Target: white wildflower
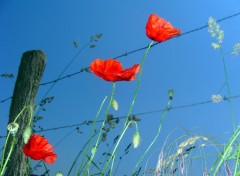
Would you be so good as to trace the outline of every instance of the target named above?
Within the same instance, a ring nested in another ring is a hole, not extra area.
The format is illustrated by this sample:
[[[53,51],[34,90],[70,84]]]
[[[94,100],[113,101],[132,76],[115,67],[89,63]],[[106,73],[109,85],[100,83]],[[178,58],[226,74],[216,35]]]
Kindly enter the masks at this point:
[[[219,49],[221,46],[217,43],[212,43],[212,47],[215,49]]]
[[[211,98],[213,103],[218,103],[222,101],[223,101],[223,100],[222,96],[218,94],[219,95],[212,95],[212,97]]]
[[[8,124],[7,128],[10,134],[14,135],[13,136],[17,133],[19,126],[17,123],[13,122],[9,124]]]
[[[219,44],[222,43],[224,36],[224,31],[222,30],[220,30],[220,26],[219,26],[214,18],[210,17],[209,16],[208,25],[208,30],[212,37],[216,39]]]
[[[212,37],[215,37],[215,34],[214,29],[216,28],[216,24],[217,25],[215,20],[211,17],[209,17],[208,24],[208,30]]]
[[[222,30],[221,29],[218,33],[217,41],[220,43],[223,41],[224,35],[224,31]]]
[[[240,43],[238,43],[234,45],[233,50],[231,53],[233,56],[237,56],[240,49]]]

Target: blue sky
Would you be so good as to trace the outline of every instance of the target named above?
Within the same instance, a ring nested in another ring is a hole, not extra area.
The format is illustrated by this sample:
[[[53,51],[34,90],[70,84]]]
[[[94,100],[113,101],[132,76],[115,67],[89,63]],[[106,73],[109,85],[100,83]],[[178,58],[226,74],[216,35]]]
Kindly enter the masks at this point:
[[[44,51],[47,57],[47,65],[41,83],[56,79],[62,71],[83,45],[89,42],[90,37],[98,33],[103,33],[102,37],[96,44],[96,48],[85,48],[63,75],[67,75],[78,71],[82,68],[88,67],[95,58],[105,59],[118,56],[130,51],[146,46],[151,42],[145,35],[145,25],[149,15],[155,13],[169,21],[174,27],[181,29],[183,33],[206,25],[210,16],[218,19],[240,12],[240,2],[236,0],[230,1],[218,1],[214,0],[210,2],[206,0],[198,1],[142,1],[79,1],[75,0],[49,1],[44,0],[38,1],[24,0],[20,1],[14,0],[8,1],[0,0],[0,55],[1,59],[0,74],[9,73],[14,75],[13,79],[0,78],[1,90],[0,101],[12,95],[21,57],[25,51],[36,49]],[[168,90],[172,88],[175,92],[172,106],[176,107],[211,100],[211,95],[218,93],[225,80],[223,66],[220,52],[211,47],[212,39],[206,28],[195,32],[175,38],[153,47],[148,54],[143,70],[139,91],[132,113],[140,113],[163,109],[168,99]],[[46,129],[55,127],[80,123],[86,120],[93,120],[104,97],[111,94],[112,84],[101,79],[92,74],[85,72],[61,81],[56,84],[47,96],[55,96],[53,103],[46,105],[46,111],[41,111],[39,115],[45,118],[37,124]],[[232,134],[232,125],[228,101],[217,104],[211,103],[169,111],[164,121],[160,137],[146,158],[150,160],[148,168],[155,167],[161,147],[168,134],[176,128],[184,128],[192,134],[204,134],[219,140],[226,139]],[[64,139],[65,135],[74,130],[74,128],[68,128],[43,133],[51,144],[55,145],[64,138],[62,142],[56,146],[55,150],[58,155],[56,163],[48,166],[52,175],[59,170],[66,174],[79,150],[84,143],[89,138],[90,126],[80,126],[83,136],[74,132]],[[239,95],[240,85],[239,69],[240,63],[240,57],[232,57],[230,53],[234,44],[240,41],[240,15],[219,23],[224,32],[223,49],[225,56],[231,90],[232,95]],[[120,175],[129,174],[134,165],[156,134],[161,112],[139,116],[142,120],[139,124],[139,131],[141,135],[141,144],[137,150],[132,149],[118,170]],[[116,118],[126,115],[132,100],[137,81],[129,82],[119,82],[116,86],[115,97],[119,105],[119,111],[109,110]],[[0,104],[1,127],[0,136],[5,134],[11,100]],[[140,51],[119,59],[125,68],[141,62],[144,51]],[[130,127],[121,145],[122,151],[130,142],[135,129]],[[239,121],[239,99],[233,99],[233,109],[237,125]],[[40,86],[36,101],[37,105],[51,85]],[[109,135],[109,143],[120,132],[122,123]],[[227,90],[226,85],[219,94],[227,97]],[[99,118],[102,119],[107,106],[105,105]],[[78,42],[79,47],[75,48],[73,44],[74,39]],[[179,129],[175,137],[185,133]],[[1,145],[4,140],[0,139]],[[147,160],[141,164],[145,165]]]

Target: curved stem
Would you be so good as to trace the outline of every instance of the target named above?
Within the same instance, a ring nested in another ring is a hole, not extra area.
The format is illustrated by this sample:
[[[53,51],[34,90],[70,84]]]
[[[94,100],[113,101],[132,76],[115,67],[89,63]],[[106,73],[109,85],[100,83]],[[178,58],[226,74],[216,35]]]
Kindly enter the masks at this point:
[[[137,85],[135,90],[133,99],[129,109],[125,123],[124,127],[125,126],[126,126],[128,119],[128,118],[130,115],[132,111],[133,106],[135,102],[138,91],[140,84],[142,73],[143,68],[146,58],[147,55],[154,42],[152,41],[149,45],[144,54],[142,59],[141,64],[140,73],[139,73]]]
[[[5,161],[5,154],[6,148],[10,134],[9,132],[8,132],[4,146],[3,150],[1,164],[0,169],[1,173],[5,168],[3,167],[6,167],[8,160]],[[31,106],[25,106],[19,113],[16,117],[13,122],[16,122],[17,120],[24,111],[28,108],[30,109],[30,114],[32,117],[33,112],[31,111],[33,111]],[[9,158],[11,154],[11,152],[9,152],[7,158]],[[29,118],[31,119],[33,118]],[[13,139],[14,141],[14,138]]]
[[[102,133],[102,131],[107,119],[107,115],[109,110],[114,96],[115,88],[116,83],[114,81],[112,88],[112,92],[109,102],[108,106],[105,113],[104,120],[100,129],[99,133],[96,143],[95,147],[96,145],[97,147],[100,139],[100,137]]]
[[[94,153],[93,151],[90,159],[89,159],[86,169],[84,173],[85,176],[87,173],[88,168],[94,157],[97,150],[97,145],[98,147],[99,142],[102,132],[102,131],[107,119],[107,115],[111,105],[114,95],[116,84],[117,83],[113,82],[112,91],[110,98],[109,103],[104,116],[104,120],[100,128],[100,130],[97,138],[96,143],[93,150],[94,150]]]
[[[238,174],[237,173],[238,165],[239,165],[239,161],[240,151],[239,150],[240,144],[238,144],[238,146],[236,154],[236,161],[234,169],[234,175]]]
[[[226,150],[225,150],[223,155],[221,156],[219,157],[221,157],[220,161],[217,166],[213,174],[213,176],[215,176],[221,165],[222,165],[230,151],[231,151],[231,148],[233,144],[239,136],[240,134],[240,124],[233,135],[232,139],[230,141],[227,146]]]
[[[164,109],[163,113],[160,120],[160,124],[158,130],[158,131],[155,137],[151,143],[145,151],[144,153],[139,160],[132,171],[130,175],[133,175],[136,169],[143,159],[152,146],[156,141],[160,134],[161,129],[162,125],[162,123],[166,114],[166,113],[168,110],[169,106],[171,102],[171,99],[169,99],[167,104],[165,108]]]
[[[146,57],[148,53],[154,42],[153,40],[149,45],[143,56],[141,63],[140,73],[139,73],[137,85],[135,90],[133,99],[131,104],[126,118],[125,123],[119,138],[112,153],[112,154],[107,162],[104,167],[102,173],[101,171],[101,175],[103,175],[109,164],[112,159],[115,155],[115,153],[123,136],[125,133],[129,124],[128,122],[128,118],[130,115],[132,111],[132,109],[134,105],[138,91],[140,84],[142,73],[144,62],[145,64]]]
[[[235,132],[235,119],[232,107],[232,100],[231,95],[230,88],[229,84],[227,71],[226,64],[223,51],[221,47],[220,47],[222,62],[223,60],[224,71],[227,88],[228,94],[229,103],[230,111],[232,119],[233,127]]]
[[[30,109],[30,113],[32,116],[32,111],[33,111],[31,106],[25,106],[19,113],[16,117],[14,121],[12,122],[16,122],[17,120],[24,111],[25,109],[29,108]]]
[[[105,97],[101,104],[101,105],[94,119],[94,121],[92,127],[92,131],[90,136],[90,140],[88,144],[87,151],[89,151],[92,139],[94,135],[96,122],[99,115],[105,102],[107,98],[108,97]],[[87,173],[86,170],[87,171],[90,164],[94,157],[95,153],[92,152],[92,155],[87,164],[85,172],[85,174]],[[101,127],[100,132],[101,134],[101,131],[102,127]],[[99,137],[101,135],[98,135],[98,139]],[[94,147],[96,147],[95,145]],[[97,142],[98,144],[98,141]]]
[[[5,168],[7,164],[13,150],[14,145],[15,141],[15,137],[14,135],[12,142],[10,150],[5,162],[2,168],[1,167],[1,171],[0,175],[2,176],[5,170]]]
[[[107,167],[112,159],[115,155],[117,149],[122,138],[126,131],[128,127],[131,123],[133,121],[129,121],[125,127],[124,128],[120,136],[118,141],[117,141],[114,149],[109,159],[105,165],[102,172],[101,171],[101,175],[104,175],[105,171],[107,168]]]
[[[81,154],[82,153],[84,153],[83,149],[84,151],[84,148],[86,148],[88,144],[91,140],[90,138],[86,143],[85,141],[85,143],[75,158],[72,165],[71,166],[68,172],[67,176],[69,176],[71,173],[73,169],[73,168]],[[95,137],[99,132],[98,130],[97,133],[96,131],[92,137]],[[42,161],[41,159],[40,163]],[[37,167],[36,165],[35,168]]]

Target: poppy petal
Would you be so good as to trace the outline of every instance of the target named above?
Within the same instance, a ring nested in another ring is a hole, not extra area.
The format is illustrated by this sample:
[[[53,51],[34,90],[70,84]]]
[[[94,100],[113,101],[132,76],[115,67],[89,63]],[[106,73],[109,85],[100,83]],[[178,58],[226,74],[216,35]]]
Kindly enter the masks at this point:
[[[90,68],[93,73],[99,77],[107,81],[113,82],[118,81],[130,81],[134,80],[136,75],[139,71],[140,69],[140,65],[138,64],[136,64],[132,67],[124,70],[120,62],[116,60],[112,59],[105,60],[105,61],[100,59],[96,59],[90,64]]]
[[[135,64],[134,66],[128,69],[125,69],[122,75],[120,76],[123,77],[125,79],[130,81],[135,79],[136,74],[140,71],[140,65],[139,64]]]
[[[146,35],[151,39],[157,42],[163,42],[175,36],[180,34],[181,32],[181,30],[174,28],[169,22],[162,18],[157,16],[156,14],[151,14],[149,17],[149,18],[146,25]]]
[[[53,155],[45,157],[43,160],[47,163],[49,164],[53,164],[55,161],[57,157],[56,153],[55,155],[54,153]]]
[[[39,135],[35,134],[32,134],[27,144],[24,145],[23,150],[24,154],[29,157],[35,160],[43,160],[47,163],[51,164],[54,162],[55,162],[57,156],[58,155],[54,154],[54,149],[52,145],[48,143],[47,139]]]

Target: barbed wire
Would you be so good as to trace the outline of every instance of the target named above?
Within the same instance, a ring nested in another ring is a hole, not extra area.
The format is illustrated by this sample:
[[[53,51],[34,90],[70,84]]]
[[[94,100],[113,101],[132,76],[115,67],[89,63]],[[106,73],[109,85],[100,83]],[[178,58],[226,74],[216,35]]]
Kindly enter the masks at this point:
[[[46,85],[57,82],[59,81],[70,77],[81,73],[85,71],[88,71],[89,69],[89,67],[84,67],[86,68],[83,68],[79,71],[73,73],[65,76],[58,79],[55,79],[55,80],[44,83],[39,84],[41,85]],[[149,46],[148,44],[147,46],[133,50],[129,52],[127,52],[124,54],[118,55],[120,56],[113,57],[113,59],[116,59],[124,57],[137,52],[147,49]],[[169,39],[170,40],[174,38],[177,38],[182,36],[187,35],[191,33],[196,32],[203,29],[208,27],[208,24],[205,25],[200,27],[199,27],[183,33],[179,35]],[[236,13],[232,15],[222,18],[218,20],[216,20],[216,22],[220,22],[237,16],[240,15],[240,12],[239,12],[237,13]],[[151,48],[162,43],[163,42],[157,42],[152,45],[151,44]]]
[[[54,131],[68,128],[79,127],[83,125],[89,125],[93,123],[93,121],[91,120],[86,120],[82,122],[70,125],[66,125],[62,126],[49,128],[47,129],[36,130],[33,132],[42,133],[40,132]],[[168,111],[173,111],[173,110],[189,108],[196,106],[198,106],[206,104],[213,103],[213,100],[207,100],[205,101],[197,102],[189,104],[181,105],[177,106],[173,106],[169,107]],[[130,116],[139,116],[156,113],[165,111],[163,110],[165,109],[158,109],[156,110],[143,112],[131,114]],[[227,101],[231,98],[232,99],[236,99],[240,98],[240,94],[238,95],[237,95],[229,97],[223,97],[222,102]],[[128,117],[126,116],[122,116],[120,117],[114,117],[113,120],[121,119],[125,119]],[[99,120],[95,122],[98,123],[102,123],[103,121],[104,120]],[[7,136],[0,136],[0,138],[4,138]]]
[[[79,54],[85,47],[84,45],[78,52],[71,60],[69,64],[63,70],[58,78],[51,81],[46,82],[44,83],[40,83],[40,86],[44,86],[50,84],[54,84],[67,78],[69,78],[73,76],[77,75],[85,71],[89,71],[89,67],[82,68],[81,70],[67,75],[62,77],[61,76],[64,72],[69,66],[76,58]],[[112,59],[116,59],[124,57],[137,52],[144,50],[148,48],[148,44],[147,46],[130,51],[115,57]],[[193,33],[208,27],[207,23],[206,25],[190,30],[179,35],[170,39],[169,40]],[[240,12],[237,12],[237,13],[224,17],[218,20],[215,21],[217,22],[221,22],[230,19],[239,15],[240,15]],[[7,101],[8,100],[12,99],[12,97],[8,97],[0,101],[0,103],[3,103]],[[153,47],[161,43],[161,42],[157,43],[155,43],[150,47]],[[52,87],[46,92],[45,96],[48,94]]]
[[[178,109],[183,109],[192,107],[206,104],[213,103],[213,100],[207,100],[205,101],[197,102],[189,104],[177,106],[170,106],[168,110],[168,111],[172,111]],[[84,121],[80,123],[69,125],[62,126],[46,129],[35,131],[38,132],[42,132],[47,131],[58,130],[66,128],[78,127],[84,125],[89,125],[93,123],[93,121],[89,120],[88,121]],[[162,112],[166,109],[159,109],[157,110],[150,111],[144,112],[136,113],[129,115],[131,116],[136,115],[134,116],[139,116],[149,114],[161,112]],[[240,95],[234,95],[236,96],[227,97],[223,97],[222,102],[229,100],[231,97],[231,99],[235,99],[240,98]],[[113,118],[113,120],[120,119],[124,119],[128,117],[126,116],[120,116],[122,117],[117,117]],[[101,123],[105,120],[99,120],[95,122],[97,123]]]
[[[0,103],[3,103],[8,100],[12,99],[12,95],[11,97],[9,97],[0,101]]]
[[[69,74],[65,76],[59,78],[55,80],[43,83],[40,83],[40,86],[49,85],[47,84],[55,83],[61,80],[72,77],[73,76],[81,73],[85,71],[88,71],[89,67],[85,68],[82,68],[80,71]]]

